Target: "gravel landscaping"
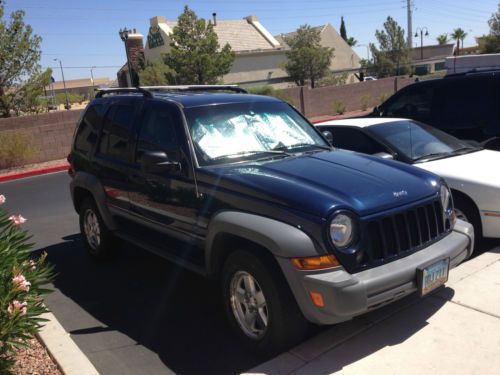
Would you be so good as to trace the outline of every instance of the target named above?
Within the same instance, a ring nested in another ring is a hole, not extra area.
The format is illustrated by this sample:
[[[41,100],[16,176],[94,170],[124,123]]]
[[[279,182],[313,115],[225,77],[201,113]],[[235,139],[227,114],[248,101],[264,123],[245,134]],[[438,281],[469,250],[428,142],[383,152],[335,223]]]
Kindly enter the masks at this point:
[[[28,340],[28,346],[17,349],[17,355],[16,357],[17,361],[13,368],[14,374],[21,375],[60,375],[62,374],[52,359],[43,345],[36,339]]]

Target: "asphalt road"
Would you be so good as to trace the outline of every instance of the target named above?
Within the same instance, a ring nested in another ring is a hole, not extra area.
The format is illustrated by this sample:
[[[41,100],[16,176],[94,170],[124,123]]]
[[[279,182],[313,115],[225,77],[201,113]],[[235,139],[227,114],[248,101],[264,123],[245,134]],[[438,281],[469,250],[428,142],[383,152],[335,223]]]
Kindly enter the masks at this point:
[[[46,298],[46,303],[66,330],[101,374],[165,374],[173,372],[183,374],[232,374],[241,372],[253,367],[265,360],[248,353],[232,336],[225,322],[219,297],[218,284],[181,269],[154,255],[130,245],[125,245],[116,259],[106,262],[97,262],[88,257],[80,241],[77,215],[73,209],[68,188],[69,178],[65,172],[0,183],[0,193],[8,197],[5,206],[11,213],[20,213],[29,220],[24,226],[33,234],[34,250],[47,250],[49,262],[55,265],[58,274],[54,284],[55,291]]]

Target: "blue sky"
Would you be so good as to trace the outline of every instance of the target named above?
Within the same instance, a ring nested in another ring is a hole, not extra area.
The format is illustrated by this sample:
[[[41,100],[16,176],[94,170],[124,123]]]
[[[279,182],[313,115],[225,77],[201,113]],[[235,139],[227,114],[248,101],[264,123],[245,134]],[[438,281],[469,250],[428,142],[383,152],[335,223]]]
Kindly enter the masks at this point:
[[[387,16],[392,16],[406,30],[406,0],[234,0],[230,1],[216,0],[88,0],[81,1],[59,0],[6,0],[6,14],[16,9],[25,9],[27,23],[31,24],[35,32],[43,37],[42,52],[42,67],[56,67],[55,57],[61,59],[65,68],[64,73],[66,79],[90,77],[90,67],[94,65],[94,77],[105,77],[116,78],[116,72],[126,59],[123,44],[118,35],[118,30],[123,27],[134,28],[146,36],[149,26],[149,19],[156,15],[162,15],[169,19],[176,19],[186,3],[201,17],[210,19],[212,12],[217,12],[219,19],[238,19],[252,14],[257,16],[262,24],[274,35],[295,30],[301,24],[320,25],[330,22],[338,31],[341,15],[345,19],[348,36],[352,36],[362,45],[375,41],[375,29],[381,29]],[[457,27],[463,28],[469,35],[464,42],[466,46],[475,44],[475,37],[488,32],[487,20],[497,8],[499,0],[413,0],[414,6],[413,28],[428,27],[430,37],[424,38],[424,45],[435,44],[435,37],[441,33],[450,32]],[[361,57],[366,58],[366,47],[360,46],[355,49]],[[54,69],[54,76],[57,81],[61,78],[59,69]],[[414,38],[414,42],[420,43],[420,38]]]

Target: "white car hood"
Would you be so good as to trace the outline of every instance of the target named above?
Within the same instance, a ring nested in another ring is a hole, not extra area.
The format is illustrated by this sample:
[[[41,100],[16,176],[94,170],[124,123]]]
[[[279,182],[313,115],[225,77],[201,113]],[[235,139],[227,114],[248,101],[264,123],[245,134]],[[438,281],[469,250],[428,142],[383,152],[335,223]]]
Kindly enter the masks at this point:
[[[414,164],[414,166],[427,170],[441,176],[447,180],[453,180],[456,182],[467,182],[494,187],[500,188],[500,152],[488,150],[482,150],[476,152],[422,163]]]

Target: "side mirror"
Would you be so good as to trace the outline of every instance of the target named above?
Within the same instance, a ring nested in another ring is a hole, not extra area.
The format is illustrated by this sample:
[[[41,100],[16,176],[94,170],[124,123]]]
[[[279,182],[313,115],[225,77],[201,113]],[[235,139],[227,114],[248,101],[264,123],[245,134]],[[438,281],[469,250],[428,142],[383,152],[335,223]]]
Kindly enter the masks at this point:
[[[372,155],[379,157],[383,159],[392,160],[394,159],[394,156],[391,154],[384,152],[379,152]]]
[[[383,113],[380,107],[381,106],[375,106],[373,109],[373,115],[376,116],[381,117]]]
[[[180,162],[170,160],[168,156],[165,152],[161,151],[145,151],[141,157],[141,165],[143,169],[148,172],[158,173],[165,172],[175,172],[181,170],[181,166]]]
[[[333,142],[333,135],[331,131],[325,130],[327,131],[323,131],[322,134],[327,140],[331,145]]]

